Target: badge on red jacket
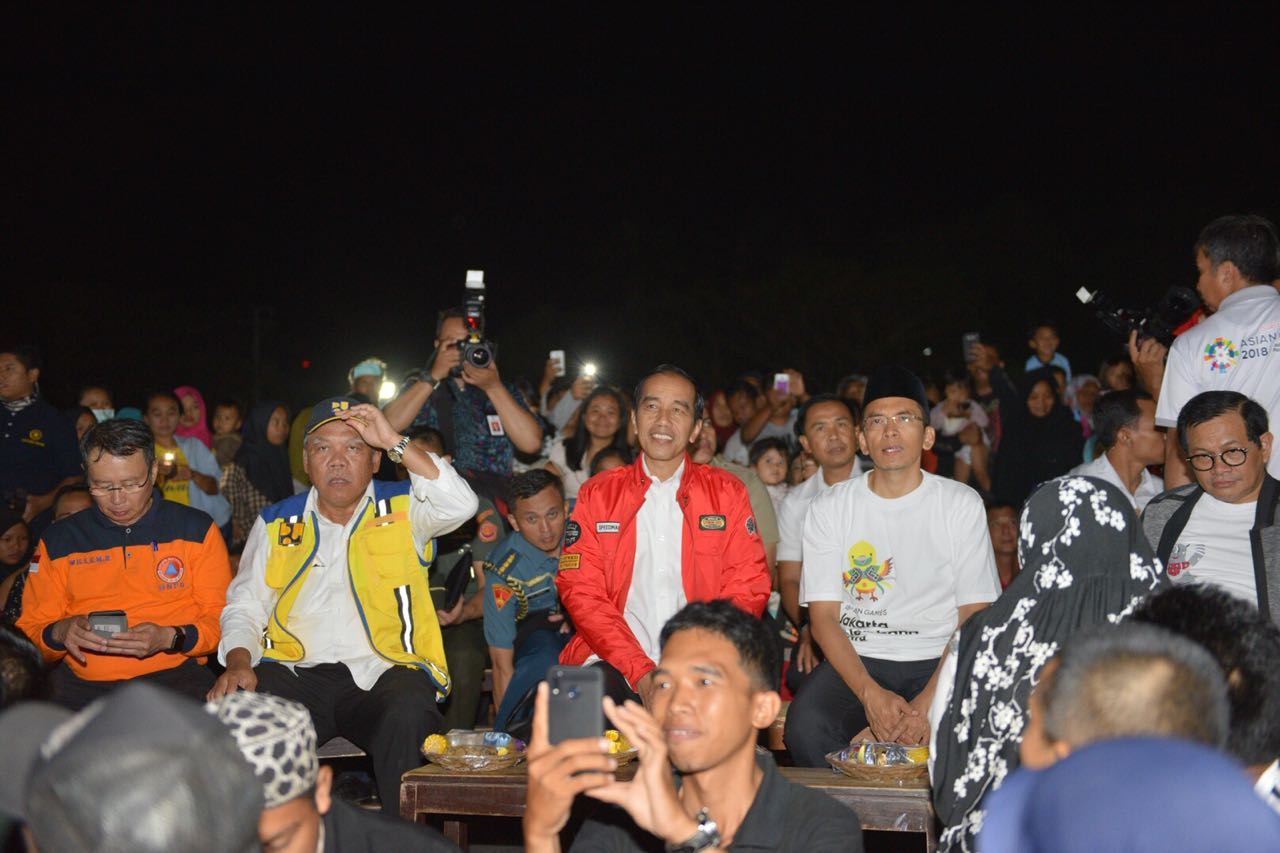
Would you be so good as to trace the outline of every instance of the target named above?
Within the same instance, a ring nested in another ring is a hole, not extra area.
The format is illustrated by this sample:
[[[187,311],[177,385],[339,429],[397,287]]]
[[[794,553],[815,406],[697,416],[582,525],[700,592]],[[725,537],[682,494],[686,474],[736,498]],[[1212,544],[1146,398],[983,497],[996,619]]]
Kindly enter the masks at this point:
[[[706,514],[699,517],[699,528],[703,530],[724,530],[727,524],[726,517],[721,514]]]
[[[579,540],[581,533],[580,525],[575,521],[571,520],[566,523],[564,531],[564,546],[571,546]]]

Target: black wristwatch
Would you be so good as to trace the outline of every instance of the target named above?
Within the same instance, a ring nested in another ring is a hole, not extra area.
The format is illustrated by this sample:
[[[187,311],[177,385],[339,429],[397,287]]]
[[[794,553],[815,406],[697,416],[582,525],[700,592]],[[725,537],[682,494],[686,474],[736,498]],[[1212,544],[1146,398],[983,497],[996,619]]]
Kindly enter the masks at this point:
[[[174,631],[174,638],[172,643],[167,651],[171,653],[176,653],[182,651],[186,641],[186,635],[184,629],[179,626],[172,626]]]
[[[678,844],[665,844],[666,853],[694,853],[719,846],[721,838],[716,822],[710,818],[707,809],[703,808],[697,813],[698,830],[689,838]]]

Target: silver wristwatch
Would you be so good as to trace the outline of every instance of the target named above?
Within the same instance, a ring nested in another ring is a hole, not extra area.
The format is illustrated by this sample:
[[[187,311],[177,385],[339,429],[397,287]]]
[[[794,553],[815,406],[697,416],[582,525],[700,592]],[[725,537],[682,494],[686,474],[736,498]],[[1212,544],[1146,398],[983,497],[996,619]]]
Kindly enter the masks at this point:
[[[394,463],[401,463],[403,454],[410,441],[409,436],[401,436],[400,440],[393,446],[386,451],[387,457]]]
[[[721,841],[721,837],[716,822],[710,818],[707,809],[703,808],[697,813],[698,830],[689,838],[678,844],[665,844],[666,853],[698,853],[703,850],[718,847]]]

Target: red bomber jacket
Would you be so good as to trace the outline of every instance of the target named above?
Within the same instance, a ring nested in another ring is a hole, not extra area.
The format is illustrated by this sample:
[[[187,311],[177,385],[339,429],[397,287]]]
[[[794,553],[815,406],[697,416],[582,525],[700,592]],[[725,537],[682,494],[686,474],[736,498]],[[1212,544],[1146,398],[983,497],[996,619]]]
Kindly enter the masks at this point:
[[[624,617],[625,606],[631,583],[637,538],[636,519],[651,481],[638,457],[635,463],[598,474],[582,486],[569,524],[557,575],[557,585],[562,605],[572,620],[576,633],[560,655],[562,664],[580,665],[593,653],[618,669],[633,686],[655,666],[636,641]],[[708,465],[697,464],[687,457],[676,499],[684,515],[681,574],[687,602],[727,598],[746,611],[759,617],[771,591],[771,577],[744,483],[730,473]]]

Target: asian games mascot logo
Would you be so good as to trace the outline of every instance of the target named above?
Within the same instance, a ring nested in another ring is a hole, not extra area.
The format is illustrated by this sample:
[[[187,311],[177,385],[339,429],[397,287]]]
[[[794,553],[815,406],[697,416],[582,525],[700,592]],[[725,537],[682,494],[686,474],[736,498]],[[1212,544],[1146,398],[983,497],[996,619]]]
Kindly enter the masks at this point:
[[[850,568],[843,573],[844,586],[855,594],[855,600],[862,600],[865,595],[873,601],[878,600],[877,592],[882,594],[891,586],[892,558],[886,558],[881,562],[877,562],[875,547],[865,541],[858,541],[849,550],[848,555]]]

